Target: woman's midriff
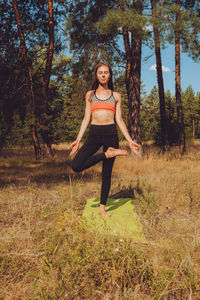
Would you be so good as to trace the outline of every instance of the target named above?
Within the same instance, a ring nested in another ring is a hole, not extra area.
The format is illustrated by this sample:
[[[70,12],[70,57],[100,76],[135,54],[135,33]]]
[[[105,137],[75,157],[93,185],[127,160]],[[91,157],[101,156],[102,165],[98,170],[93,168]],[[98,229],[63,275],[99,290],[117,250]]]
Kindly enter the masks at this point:
[[[92,113],[92,117],[91,124],[96,125],[106,125],[115,123],[114,118],[114,113],[112,111],[104,110],[97,110]]]

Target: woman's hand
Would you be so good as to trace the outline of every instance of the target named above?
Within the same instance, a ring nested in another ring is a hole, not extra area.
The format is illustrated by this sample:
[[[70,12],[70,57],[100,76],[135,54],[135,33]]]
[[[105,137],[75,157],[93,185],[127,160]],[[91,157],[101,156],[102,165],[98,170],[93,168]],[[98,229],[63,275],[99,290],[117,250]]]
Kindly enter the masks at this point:
[[[138,151],[140,147],[140,145],[133,141],[130,141],[129,144],[131,151],[137,155],[139,155],[139,152]]]
[[[70,155],[71,156],[77,152],[79,148],[79,145],[80,141],[78,140],[76,140],[71,144],[69,149],[71,150]]]

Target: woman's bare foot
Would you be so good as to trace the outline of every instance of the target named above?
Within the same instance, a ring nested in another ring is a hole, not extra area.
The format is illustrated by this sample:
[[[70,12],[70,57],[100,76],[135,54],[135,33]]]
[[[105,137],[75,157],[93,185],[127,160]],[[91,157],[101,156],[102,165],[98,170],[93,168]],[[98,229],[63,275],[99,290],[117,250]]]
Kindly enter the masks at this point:
[[[99,212],[103,219],[104,218],[110,217],[110,215],[106,213],[105,209],[105,205],[100,204],[100,207]]]
[[[111,158],[117,156],[124,156],[128,155],[128,152],[126,150],[113,148],[111,147],[109,147],[105,153],[106,158]]]

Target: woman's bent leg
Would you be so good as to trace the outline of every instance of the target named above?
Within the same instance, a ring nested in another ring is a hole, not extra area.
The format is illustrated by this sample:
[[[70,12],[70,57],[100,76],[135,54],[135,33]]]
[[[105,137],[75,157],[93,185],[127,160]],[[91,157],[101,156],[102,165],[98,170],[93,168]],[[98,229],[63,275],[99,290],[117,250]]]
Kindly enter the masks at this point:
[[[105,158],[105,154],[103,153],[99,153],[94,155],[100,147],[102,145],[98,143],[96,143],[89,138],[87,142],[80,148],[74,159],[72,163],[72,169],[76,172],[80,172],[94,165]]]

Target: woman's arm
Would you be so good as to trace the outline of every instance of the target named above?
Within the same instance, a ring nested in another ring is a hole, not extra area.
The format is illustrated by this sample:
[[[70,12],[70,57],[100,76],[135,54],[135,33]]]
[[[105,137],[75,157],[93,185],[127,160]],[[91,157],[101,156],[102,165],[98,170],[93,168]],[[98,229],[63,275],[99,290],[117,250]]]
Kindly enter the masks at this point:
[[[93,91],[89,91],[86,93],[85,100],[85,110],[84,117],[81,124],[79,132],[76,139],[70,146],[70,151],[71,149],[70,155],[72,155],[76,153],[79,147],[80,142],[87,128],[91,118],[91,99],[94,92]]]
[[[116,107],[116,117],[115,115],[116,122],[125,138],[128,142],[131,150],[136,154],[138,155],[138,151],[137,151],[140,146],[135,142],[131,138],[126,126],[125,122],[123,121],[121,107],[121,101],[122,101],[120,93],[114,92],[114,96],[117,102]]]

